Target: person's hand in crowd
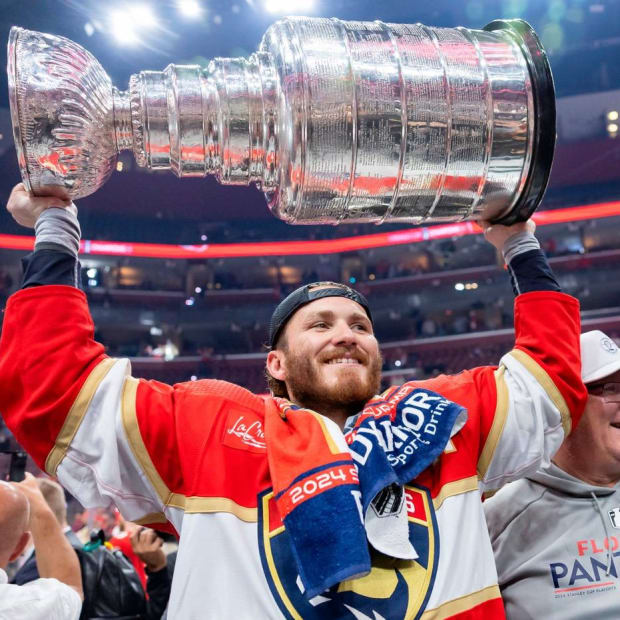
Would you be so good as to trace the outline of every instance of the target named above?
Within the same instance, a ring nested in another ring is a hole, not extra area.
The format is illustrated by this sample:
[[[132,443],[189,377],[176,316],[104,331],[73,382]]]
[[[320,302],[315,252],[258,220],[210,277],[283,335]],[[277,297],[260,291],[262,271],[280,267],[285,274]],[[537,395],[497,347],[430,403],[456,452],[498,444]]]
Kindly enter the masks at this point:
[[[154,530],[146,528],[139,528],[131,534],[130,539],[133,550],[140,559],[145,563],[146,567],[149,572],[156,572],[166,567],[166,557],[162,549],[163,539],[159,537]]]
[[[533,220],[529,219],[524,222],[517,222],[509,226],[498,224],[494,224],[485,220],[480,220],[476,223],[482,228],[486,240],[494,246],[501,252],[507,239],[520,232],[526,232],[535,233],[536,225]]]
[[[25,495],[28,500],[30,507],[30,529],[32,529],[32,524],[33,520],[43,515],[53,514],[42,493],[35,477],[30,473],[26,471],[24,480],[18,483],[12,482],[11,484]]]
[[[23,183],[19,183],[13,189],[9,197],[7,204],[7,209],[17,223],[25,227],[34,228],[36,221],[43,211],[52,207],[66,208],[71,210],[77,214],[77,209],[73,203],[69,200],[61,197],[51,196],[35,196],[27,190]],[[50,188],[50,193],[53,189],[54,188]]]

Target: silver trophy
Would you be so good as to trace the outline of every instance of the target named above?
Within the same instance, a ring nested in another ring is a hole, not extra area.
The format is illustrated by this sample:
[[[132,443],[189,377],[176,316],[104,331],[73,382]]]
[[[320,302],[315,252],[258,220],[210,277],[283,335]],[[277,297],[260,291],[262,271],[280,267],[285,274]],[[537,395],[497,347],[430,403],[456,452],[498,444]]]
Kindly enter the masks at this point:
[[[158,170],[171,169],[177,176],[215,176],[223,184],[247,185],[255,182],[265,193],[272,214],[292,224],[335,224],[341,222],[441,222],[482,218],[507,223],[528,218],[542,199],[551,167],[555,140],[555,103],[553,81],[545,53],[531,26],[520,20],[494,21],[481,30],[298,17],[279,20],[265,33],[258,52],[247,58],[215,58],[207,67],[170,65],[163,71],[143,71],[131,76],[128,91],[118,91],[91,53],[68,39],[13,27],[7,47],[10,105],[19,163],[25,185],[36,194],[54,193],[75,199],[94,193],[113,172],[118,152],[131,149],[138,165]]]

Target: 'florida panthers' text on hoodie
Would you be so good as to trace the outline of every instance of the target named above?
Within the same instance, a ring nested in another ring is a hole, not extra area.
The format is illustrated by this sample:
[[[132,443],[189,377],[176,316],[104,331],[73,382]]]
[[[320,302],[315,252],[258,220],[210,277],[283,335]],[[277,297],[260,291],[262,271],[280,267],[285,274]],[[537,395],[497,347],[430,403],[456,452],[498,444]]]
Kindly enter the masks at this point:
[[[566,620],[592,618],[599,620],[620,618],[620,581],[617,574],[620,569],[620,483],[613,487],[592,486],[570,475],[552,463],[549,468],[538,472],[530,477],[507,485],[484,504],[485,511],[498,570],[499,583],[509,619],[524,620],[529,618]]]

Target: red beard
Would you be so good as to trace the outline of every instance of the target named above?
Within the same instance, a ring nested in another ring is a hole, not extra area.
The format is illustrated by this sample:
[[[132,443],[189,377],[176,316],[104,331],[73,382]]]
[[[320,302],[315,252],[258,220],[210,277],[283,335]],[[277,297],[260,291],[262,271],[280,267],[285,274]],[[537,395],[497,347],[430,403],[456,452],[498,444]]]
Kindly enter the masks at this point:
[[[344,377],[335,385],[325,385],[317,365],[323,366],[326,360],[325,356],[316,360],[311,359],[307,354],[298,354],[289,350],[286,354],[287,375],[286,380],[289,393],[300,406],[319,412],[336,408],[348,410],[350,416],[362,410],[366,403],[380,391],[382,360],[380,355],[373,359],[368,360],[368,356],[364,354],[361,360],[366,362],[366,372],[363,380],[353,377]],[[329,354],[329,359],[345,357],[348,351],[335,351]]]

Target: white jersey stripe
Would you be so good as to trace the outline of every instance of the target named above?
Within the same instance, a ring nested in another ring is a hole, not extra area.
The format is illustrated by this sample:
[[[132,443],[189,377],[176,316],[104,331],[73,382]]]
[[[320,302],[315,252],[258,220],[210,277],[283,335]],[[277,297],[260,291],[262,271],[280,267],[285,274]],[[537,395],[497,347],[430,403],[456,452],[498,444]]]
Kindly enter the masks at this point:
[[[257,541],[257,523],[244,523],[231,514],[217,513],[213,514],[185,514],[183,518],[183,535],[181,539],[176,563],[169,608],[175,612],[169,616],[170,620],[192,619],[217,620],[232,619],[239,620],[274,619],[283,617],[272,595],[262,568]],[[210,593],[220,593],[215,596],[196,596],[205,591],[206,587]],[[208,560],[204,560],[208,549]]]
[[[164,507],[150,481],[140,468],[126,437],[121,416],[121,393],[130,368],[127,360],[116,360],[98,386],[64,457],[57,468],[57,473],[60,483],[80,498],[80,502],[87,508],[106,507],[116,504],[126,519],[136,520],[153,513],[162,513]]]
[[[116,361],[111,358],[106,358],[96,366],[95,366],[82,386],[78,395],[67,415],[59,433],[55,440],[54,446],[48,455],[45,464],[45,471],[52,476],[56,476],[57,469],[74,437],[78,430],[84,416],[100,384]]]
[[[436,513],[438,529],[441,533],[438,568],[432,592],[426,610],[433,610],[447,603],[497,584],[497,575],[492,549],[487,530],[481,501],[480,490],[475,490],[446,498]],[[471,561],[472,556],[476,558],[476,562]]]
[[[544,379],[551,381],[546,373],[542,377],[540,367],[528,356],[519,351],[513,351],[502,358],[501,362],[506,368],[503,378],[508,392],[508,410],[501,434],[481,480],[482,490],[494,490],[513,480],[520,478],[548,464],[564,438],[564,429],[565,425],[560,407],[566,407],[564,400],[550,397],[549,393],[553,391]]]
[[[561,393],[548,374],[533,358],[523,351],[518,349],[514,349],[508,354],[520,361],[523,366],[525,366],[535,379],[538,384],[543,388],[548,396],[560,413],[563,427],[566,437],[570,433],[572,425],[572,419],[567,405]]]

